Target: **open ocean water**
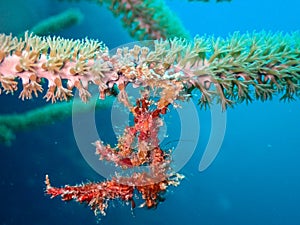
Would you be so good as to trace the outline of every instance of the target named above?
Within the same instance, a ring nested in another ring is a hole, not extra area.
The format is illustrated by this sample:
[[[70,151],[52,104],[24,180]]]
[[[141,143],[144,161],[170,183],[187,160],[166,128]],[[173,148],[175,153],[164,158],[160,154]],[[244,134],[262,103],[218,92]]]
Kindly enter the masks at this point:
[[[0,199],[1,203],[0,216],[0,225],[57,225],[61,224],[84,225],[100,224],[107,225],[123,225],[127,224],[146,225],[180,225],[184,224],[203,225],[300,225],[300,100],[287,103],[279,101],[279,97],[275,96],[272,100],[264,102],[255,101],[250,104],[240,104],[226,111],[226,126],[224,138],[217,157],[206,170],[199,172],[199,163],[210,139],[213,117],[209,110],[197,110],[198,120],[188,119],[198,123],[200,128],[199,139],[193,155],[179,172],[185,175],[179,187],[171,187],[165,195],[166,199],[155,209],[136,208],[132,211],[130,206],[117,201],[110,204],[105,217],[101,216],[95,217],[89,207],[73,202],[65,203],[58,198],[52,199],[45,195],[44,175],[48,173],[54,186],[73,185],[89,181],[99,181],[104,179],[90,167],[79,150],[73,133],[72,118],[68,118],[16,133],[16,138],[9,147],[0,143]],[[300,2],[296,0],[283,1],[277,0],[235,0],[218,3],[212,0],[208,3],[183,0],[168,0],[167,4],[176,13],[191,36],[202,35],[226,37],[236,31],[243,33],[263,30],[267,31],[289,33],[300,29]],[[68,28],[54,34],[66,38],[81,39],[87,37],[103,41],[110,49],[134,41],[122,26],[119,18],[115,18],[105,7],[101,7],[91,1],[19,0],[0,0],[0,33],[18,35],[35,25],[39,21],[69,8],[79,8],[84,16],[80,24]],[[46,104],[42,97],[26,101],[18,99],[18,93],[7,95],[1,93],[0,98],[0,115],[26,112]],[[179,140],[177,131],[182,128],[178,117],[175,113],[166,119],[168,138],[162,145],[168,148],[170,143],[181,143],[179,151],[188,151],[189,138]],[[96,113],[97,128],[101,138],[106,142],[115,143],[115,137],[110,120],[111,110],[105,109]],[[93,145],[86,147],[93,150]]]

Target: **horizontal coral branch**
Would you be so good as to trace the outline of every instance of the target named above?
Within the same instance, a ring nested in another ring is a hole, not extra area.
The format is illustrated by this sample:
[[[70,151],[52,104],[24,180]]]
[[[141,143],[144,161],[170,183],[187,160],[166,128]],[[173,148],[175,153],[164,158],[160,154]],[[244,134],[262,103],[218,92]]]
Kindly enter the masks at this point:
[[[78,88],[83,101],[87,101],[90,96],[88,89],[89,82],[98,85],[100,92],[100,97],[104,98],[114,85],[118,86],[120,90],[119,99],[124,98],[124,88],[129,83],[142,87],[155,87],[159,89],[163,89],[161,101],[170,101],[170,99],[180,99],[188,97],[192,90],[197,89],[201,92],[199,103],[202,106],[207,106],[216,98],[221,104],[223,109],[238,102],[250,102],[255,99],[264,100],[271,99],[275,93],[282,93],[281,99],[290,100],[299,95],[300,62],[299,33],[294,33],[287,35],[262,32],[242,35],[235,33],[227,38],[195,37],[193,41],[176,38],[164,41],[155,41],[151,43],[142,43],[131,48],[119,48],[115,54],[110,55],[105,47],[99,42],[87,40],[83,41],[66,40],[61,38],[42,38],[34,36],[28,36],[23,40],[4,35],[0,35],[0,83],[6,93],[14,92],[17,87],[17,78],[21,78],[23,86],[20,96],[21,99],[31,98],[32,94],[36,95],[43,90],[40,83],[43,78],[48,81],[48,90],[45,98],[52,101],[69,99],[72,95],[71,91],[74,87]],[[62,86],[66,81],[67,87]]]
[[[108,49],[100,42],[86,39],[81,41],[77,40],[76,41],[63,39],[58,37],[46,38],[25,34],[24,40],[11,37],[13,36],[0,35],[0,82],[5,93],[13,93],[17,88],[16,78],[20,78],[22,82],[23,88],[19,96],[22,100],[32,98],[33,93],[36,97],[39,93],[43,91],[41,84],[42,80],[48,81],[48,90],[44,98],[53,102],[57,100],[68,100],[72,95],[72,91],[73,87],[77,87],[80,93],[81,98],[85,102],[89,99],[90,95],[87,89],[89,81],[97,82],[97,78],[92,76],[90,72],[92,64]],[[67,80],[67,88],[63,86],[63,80]]]
[[[95,107],[97,109],[102,109],[111,108],[112,104],[115,99],[114,97],[108,97],[104,100],[97,100],[95,105],[92,101],[85,104],[78,100],[68,102],[64,102],[56,104],[48,105],[28,111],[24,113],[14,114],[0,115],[0,143],[10,146],[15,138],[15,133],[20,131],[32,129],[48,124],[54,123],[65,119],[72,116],[72,114],[77,113],[83,113],[90,110]]]

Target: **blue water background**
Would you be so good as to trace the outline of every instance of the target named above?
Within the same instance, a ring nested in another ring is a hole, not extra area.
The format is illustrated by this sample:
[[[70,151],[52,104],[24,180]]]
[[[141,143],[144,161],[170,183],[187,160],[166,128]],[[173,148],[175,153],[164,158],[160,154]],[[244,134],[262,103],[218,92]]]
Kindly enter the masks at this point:
[[[53,185],[58,186],[78,184],[89,180],[96,181],[104,179],[90,168],[80,154],[73,135],[71,119],[67,119],[27,131],[17,133],[17,140],[9,147],[0,144],[0,197],[1,201],[0,218],[1,225],[97,224],[137,224],[141,225],[166,224],[229,225],[300,225],[300,140],[299,136],[300,122],[299,100],[291,103],[280,102],[276,96],[272,101],[262,103],[257,101],[249,105],[241,104],[227,111],[227,124],[225,138],[217,158],[207,170],[199,173],[198,166],[209,137],[211,125],[210,111],[199,111],[201,130],[199,143],[193,157],[180,172],[186,176],[179,187],[173,188],[166,194],[166,201],[159,205],[157,209],[151,210],[137,208],[132,212],[130,207],[117,202],[110,206],[105,217],[97,218],[89,208],[74,202],[66,204],[59,199],[51,199],[44,194],[44,174],[49,174]],[[266,30],[273,31],[291,32],[299,29],[300,19],[299,15],[300,5],[298,0],[283,1],[277,0],[234,0],[230,3],[208,3],[173,0],[167,3],[181,19],[184,25],[190,32],[192,36],[205,34],[225,37],[234,31],[247,32]],[[18,34],[31,27],[37,22],[70,7],[80,8],[85,17],[81,24],[55,34],[68,38],[83,38],[87,37],[102,40],[111,48],[133,41],[122,27],[118,18],[114,18],[109,11],[92,2],[84,1],[71,3],[49,0],[8,1],[0,0],[0,32]],[[23,102],[17,98],[18,94],[13,96],[1,94],[0,99],[0,114],[23,112],[46,104],[41,98],[34,100]],[[104,140],[113,142],[115,138],[109,121],[110,110],[103,110],[97,115],[100,135]],[[171,130],[180,129],[177,121],[173,118],[168,124]]]

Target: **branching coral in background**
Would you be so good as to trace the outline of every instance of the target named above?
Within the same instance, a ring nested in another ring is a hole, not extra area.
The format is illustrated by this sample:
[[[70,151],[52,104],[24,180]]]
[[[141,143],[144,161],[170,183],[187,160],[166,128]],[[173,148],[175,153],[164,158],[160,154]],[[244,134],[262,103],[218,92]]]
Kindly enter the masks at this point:
[[[181,37],[185,38],[189,37],[188,32],[184,28],[181,22],[177,16],[169,10],[164,1],[158,0],[148,0],[144,1],[138,0],[134,0],[120,1],[114,0],[106,2],[109,3],[109,7],[115,16],[121,16],[124,25],[129,31],[131,36],[139,40],[158,39],[162,38],[164,39],[174,37]]]
[[[45,35],[49,35],[67,28],[71,26],[75,25],[81,22],[83,18],[83,15],[79,9],[69,9],[67,10],[62,12],[58,14],[45,19],[45,20],[40,21],[40,22],[30,29],[30,32],[40,36]]]
[[[158,39],[163,38],[163,39],[176,37],[185,38],[190,38],[189,32],[185,29],[180,20],[169,8],[163,0],[144,0],[146,1],[138,0],[93,0],[94,2],[107,5],[114,15],[121,18],[123,25],[129,32],[132,37],[138,40],[145,40]],[[230,1],[232,0],[217,0],[217,2]],[[207,2],[210,0],[203,0],[202,1]]]
[[[72,113],[83,113],[95,107],[97,109],[105,109],[111,107],[114,97],[108,97],[104,100],[98,100],[95,105],[90,103],[84,104],[81,102],[76,101],[64,102],[52,105],[46,105],[46,106],[31,110],[24,113],[16,114],[0,115],[0,143],[4,143],[5,145],[10,146],[12,142],[15,138],[15,133],[25,130],[33,129],[33,128],[56,122],[72,116]],[[76,111],[73,110],[76,109]]]
[[[195,1],[208,2],[211,0],[187,0],[191,2]],[[216,0],[217,4],[219,2],[223,2],[228,1],[226,2],[231,2],[231,0]]]
[[[186,31],[182,24],[180,20],[167,6],[163,0],[97,0],[92,0],[95,2],[100,4],[100,5],[104,4],[108,6],[109,10],[111,10],[114,16],[121,18],[123,25],[129,32],[132,37],[138,40],[143,40],[178,37],[187,38],[189,37],[188,31]]]

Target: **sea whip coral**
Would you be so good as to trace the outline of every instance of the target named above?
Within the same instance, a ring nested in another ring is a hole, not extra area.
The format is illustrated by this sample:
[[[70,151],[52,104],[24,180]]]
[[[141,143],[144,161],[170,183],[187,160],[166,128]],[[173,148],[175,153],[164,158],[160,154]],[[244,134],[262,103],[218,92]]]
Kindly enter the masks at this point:
[[[91,83],[98,85],[101,99],[110,93],[115,84],[121,89],[119,95],[120,101],[125,94],[125,88],[128,83],[132,83],[135,87],[158,87],[163,89],[161,102],[171,98],[186,98],[192,90],[197,89],[202,93],[199,102],[200,106],[208,106],[215,97],[222,105],[223,109],[243,101],[250,102],[255,99],[264,100],[270,99],[274,93],[282,93],[282,100],[290,100],[299,94],[299,33],[293,33],[288,35],[265,33],[256,33],[242,35],[235,33],[226,39],[216,38],[195,37],[193,41],[175,38],[169,40],[148,42],[147,45],[152,44],[152,48],[135,45],[132,49],[126,48],[118,49],[114,55],[109,55],[108,50],[101,42],[86,39],[82,41],[68,40],[56,37],[52,38],[48,37],[43,38],[26,34],[24,40],[1,34],[0,39],[0,80],[2,88],[6,93],[13,93],[17,88],[16,77],[22,80],[23,88],[19,98],[28,99],[42,91],[41,82],[42,78],[48,82],[48,88],[45,98],[52,101],[69,99],[72,95],[71,90],[75,87],[79,90],[81,99],[86,102],[90,96],[87,86]],[[173,95],[168,89],[172,87],[178,93]],[[66,88],[63,84],[63,80],[67,82]],[[164,84],[168,88],[163,88]]]
[[[4,92],[11,93],[16,91],[18,82],[17,78],[21,78],[23,89],[20,94],[20,99],[27,99],[43,91],[41,81],[45,79],[48,83],[48,89],[45,97],[47,101],[67,100],[73,95],[72,91],[75,86],[78,90],[81,98],[84,102],[88,101],[90,94],[87,87],[92,83],[99,87],[100,98],[105,98],[107,94],[112,94],[116,86],[119,92],[117,97],[129,110],[134,118],[134,126],[127,127],[114,148],[99,141],[95,141],[96,151],[100,156],[100,160],[107,160],[124,169],[135,167],[146,166],[148,171],[137,172],[128,177],[117,175],[109,181],[57,188],[51,186],[48,175],[46,178],[46,192],[53,197],[60,195],[66,201],[74,199],[88,204],[96,212],[104,214],[109,200],[118,198],[122,200],[131,202],[133,209],[135,205],[134,196],[135,189],[144,199],[142,206],[155,207],[162,199],[162,195],[169,185],[178,185],[183,176],[173,172],[170,166],[171,158],[168,152],[160,148],[157,135],[162,122],[160,118],[176,100],[186,101],[193,96],[192,90],[200,91],[199,106],[207,107],[215,98],[219,101],[223,109],[243,101],[250,102],[254,99],[265,100],[270,99],[276,93],[282,94],[282,100],[290,100],[299,95],[300,62],[300,45],[298,33],[288,35],[265,33],[258,33],[241,35],[236,33],[226,39],[197,37],[192,41],[176,38],[163,41],[144,42],[141,46],[136,45],[132,48],[119,48],[115,54],[110,54],[105,46],[101,43],[86,39],[82,41],[67,40],[60,38],[43,38],[25,34],[25,41],[5,35],[0,35],[0,83]],[[128,84],[141,88],[141,95],[134,104],[129,101],[126,90]]]

